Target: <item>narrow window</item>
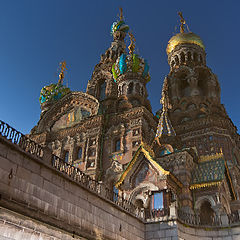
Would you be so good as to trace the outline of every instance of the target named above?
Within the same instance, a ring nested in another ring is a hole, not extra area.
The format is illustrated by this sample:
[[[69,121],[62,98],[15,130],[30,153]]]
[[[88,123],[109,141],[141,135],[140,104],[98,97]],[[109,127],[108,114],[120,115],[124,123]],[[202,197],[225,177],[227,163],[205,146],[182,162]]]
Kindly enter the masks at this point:
[[[126,93],[131,94],[132,94],[133,90],[133,82],[131,82],[128,86],[128,92]]]
[[[106,82],[104,81],[100,86],[100,96],[99,97],[100,101],[104,100],[105,98],[106,86]]]
[[[82,157],[82,147],[79,147],[77,153],[77,159],[81,159]]]
[[[193,57],[194,57],[194,61],[197,62],[198,62],[198,55],[195,51]]]
[[[69,160],[69,151],[65,151],[64,158],[64,160],[67,164]]]
[[[115,142],[115,149],[114,147],[115,152],[120,151],[120,139],[117,139]]]
[[[182,63],[186,62],[185,61],[185,56],[183,52],[181,52],[180,57]]]
[[[173,57],[175,58],[176,65],[179,65],[179,60],[178,56]]]
[[[96,154],[96,149],[94,148],[89,148],[89,152],[88,153],[89,157],[94,157]]]
[[[114,186],[113,187],[113,200],[114,202],[118,201],[118,194],[119,190]]]

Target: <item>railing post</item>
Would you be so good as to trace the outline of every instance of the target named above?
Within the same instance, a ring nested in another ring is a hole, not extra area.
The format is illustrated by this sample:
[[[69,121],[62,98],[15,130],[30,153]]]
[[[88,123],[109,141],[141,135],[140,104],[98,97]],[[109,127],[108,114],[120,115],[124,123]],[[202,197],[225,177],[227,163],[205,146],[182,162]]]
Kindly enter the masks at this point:
[[[51,150],[47,147],[44,147],[43,150],[43,158],[42,156],[43,161],[49,165],[52,165],[52,154]]]

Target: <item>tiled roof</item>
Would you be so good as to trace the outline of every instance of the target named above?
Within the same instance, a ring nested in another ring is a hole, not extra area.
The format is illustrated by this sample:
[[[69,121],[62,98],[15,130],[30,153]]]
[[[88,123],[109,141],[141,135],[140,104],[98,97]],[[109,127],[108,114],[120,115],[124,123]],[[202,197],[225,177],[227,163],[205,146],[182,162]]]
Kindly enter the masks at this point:
[[[193,169],[192,176],[192,180],[191,185],[205,183],[218,182],[224,179],[225,175],[225,162],[223,158],[221,156],[221,158],[208,161],[200,162],[194,170]]]

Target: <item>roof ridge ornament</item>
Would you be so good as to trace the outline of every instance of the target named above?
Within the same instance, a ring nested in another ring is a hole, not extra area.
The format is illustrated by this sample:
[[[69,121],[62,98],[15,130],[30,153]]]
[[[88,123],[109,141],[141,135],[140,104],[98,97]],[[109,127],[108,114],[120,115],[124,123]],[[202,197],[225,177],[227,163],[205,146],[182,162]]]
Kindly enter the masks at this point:
[[[180,26],[180,32],[182,33],[186,32],[185,31],[184,25],[186,25],[186,22],[184,18],[183,17],[182,12],[178,12],[178,14],[180,18],[181,25]]]
[[[130,56],[131,55],[133,55],[135,48],[135,44],[136,40],[132,32],[127,33],[129,34],[130,40],[130,45],[128,47]]]

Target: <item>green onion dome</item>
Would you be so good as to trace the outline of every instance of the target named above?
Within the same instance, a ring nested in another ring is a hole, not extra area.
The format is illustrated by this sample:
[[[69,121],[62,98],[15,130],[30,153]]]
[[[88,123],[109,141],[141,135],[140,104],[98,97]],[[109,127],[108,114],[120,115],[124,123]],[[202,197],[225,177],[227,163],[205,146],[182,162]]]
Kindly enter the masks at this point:
[[[116,31],[121,31],[127,33],[129,29],[129,26],[126,24],[125,23],[123,20],[119,20],[121,21],[114,22],[111,27],[111,32],[112,36]]]
[[[140,55],[135,54],[131,54],[127,55],[123,53],[116,61],[113,65],[112,67],[112,71],[115,82],[117,82],[117,79],[122,75],[128,73],[136,73],[146,80],[146,82],[150,82],[149,67],[147,60],[144,59],[139,56]]]
[[[48,86],[44,86],[41,90],[39,100],[41,105],[48,102],[52,102],[56,101],[60,99],[64,96],[70,92],[70,89],[60,83],[56,83],[58,84],[52,84]]]

